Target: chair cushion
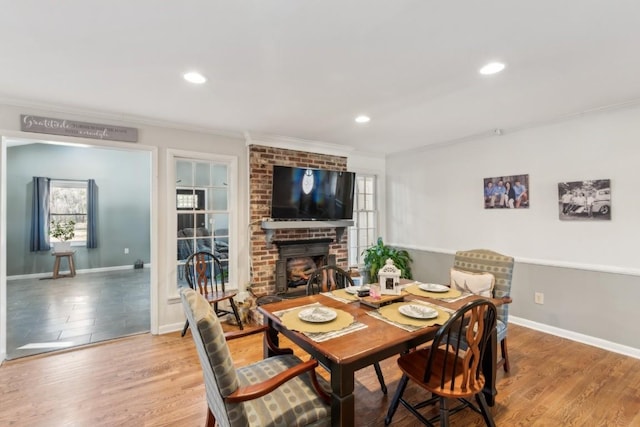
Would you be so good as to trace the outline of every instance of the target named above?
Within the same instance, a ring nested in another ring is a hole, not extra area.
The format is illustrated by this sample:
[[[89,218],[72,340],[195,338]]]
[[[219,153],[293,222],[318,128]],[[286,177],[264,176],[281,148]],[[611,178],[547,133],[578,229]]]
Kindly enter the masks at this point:
[[[457,289],[463,292],[468,292],[486,297],[493,297],[493,289],[495,282],[495,277],[490,273],[475,273],[451,268],[450,275],[450,281],[452,289]]]
[[[272,392],[258,399],[245,402],[244,406],[250,426],[283,426],[330,425],[330,407],[322,401],[315,391],[309,374],[305,373],[287,382]],[[269,358],[237,370],[238,378],[241,386],[251,385],[268,379],[289,368],[299,364],[301,360],[297,357],[292,355],[283,355]],[[329,385],[323,378],[318,376],[319,383],[325,390],[330,391]]]

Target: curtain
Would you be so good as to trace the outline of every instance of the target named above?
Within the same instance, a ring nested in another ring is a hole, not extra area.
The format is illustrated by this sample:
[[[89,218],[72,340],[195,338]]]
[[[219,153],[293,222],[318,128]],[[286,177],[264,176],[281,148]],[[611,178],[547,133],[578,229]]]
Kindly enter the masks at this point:
[[[49,224],[48,226],[49,210],[49,193],[50,179],[45,177],[33,177],[32,209],[31,226],[30,252],[50,250],[50,246],[48,236]]]
[[[88,179],[87,204],[87,233],[86,248],[98,248],[97,233],[97,186],[94,179]]]

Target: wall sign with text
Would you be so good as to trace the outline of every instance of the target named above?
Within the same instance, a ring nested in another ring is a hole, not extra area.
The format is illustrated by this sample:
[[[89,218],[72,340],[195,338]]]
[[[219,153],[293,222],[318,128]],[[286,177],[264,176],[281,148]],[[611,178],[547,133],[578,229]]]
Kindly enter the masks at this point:
[[[21,130],[27,132],[32,132],[57,135],[96,139],[129,142],[137,142],[138,138],[138,130],[134,128],[84,122],[28,115],[21,115]]]

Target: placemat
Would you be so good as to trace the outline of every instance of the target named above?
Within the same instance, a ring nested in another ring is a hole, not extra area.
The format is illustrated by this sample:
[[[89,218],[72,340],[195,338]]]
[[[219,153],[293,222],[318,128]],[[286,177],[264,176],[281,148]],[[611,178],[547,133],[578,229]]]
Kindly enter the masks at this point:
[[[421,301],[413,301],[409,302],[403,302],[395,303],[382,307],[375,311],[368,312],[367,314],[378,319],[386,322],[410,332],[416,331],[425,327],[436,325],[442,325],[449,319],[451,314],[454,310]],[[438,317],[424,320],[411,318],[403,315],[398,311],[398,307],[407,304],[423,304],[438,310]]]
[[[335,297],[336,299],[343,300],[350,302],[358,301],[360,299],[356,296],[358,295],[348,293],[345,289],[338,289],[331,292],[325,293],[322,294],[325,295],[332,297]]]
[[[427,297],[437,299],[441,299],[445,300],[459,297],[462,295],[461,291],[455,289],[451,289],[446,292],[431,292],[425,291],[419,288],[419,283],[415,283],[404,288],[405,291],[411,294],[418,296]]]
[[[305,308],[314,307],[321,307],[322,305],[318,303],[310,305],[296,308],[283,313],[280,317],[283,325],[289,329],[292,330],[308,333],[322,333],[335,331],[343,329],[354,323],[354,317],[350,314],[342,310],[328,307],[327,308],[336,312],[338,316],[334,320],[327,322],[319,323],[305,322],[298,317],[298,313]]]

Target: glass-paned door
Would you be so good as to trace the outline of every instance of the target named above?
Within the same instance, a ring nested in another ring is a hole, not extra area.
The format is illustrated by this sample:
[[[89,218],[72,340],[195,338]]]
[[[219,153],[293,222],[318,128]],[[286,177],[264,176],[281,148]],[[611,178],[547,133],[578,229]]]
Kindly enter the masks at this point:
[[[229,267],[229,247],[230,243],[229,232],[230,209],[229,166],[224,163],[191,159],[177,158],[175,162],[176,180],[176,187],[175,196],[177,223],[177,287],[188,286],[184,272],[184,265],[188,257],[196,251],[207,251],[212,253],[221,260],[226,277],[224,282],[228,282]]]

